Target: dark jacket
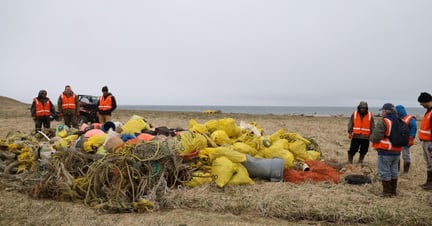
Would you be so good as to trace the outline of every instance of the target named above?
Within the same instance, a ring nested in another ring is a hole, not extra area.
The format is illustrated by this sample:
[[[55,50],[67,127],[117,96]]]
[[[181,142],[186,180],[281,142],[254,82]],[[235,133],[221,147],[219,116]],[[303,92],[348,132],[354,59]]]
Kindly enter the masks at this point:
[[[385,134],[387,127],[385,123],[383,118],[379,120],[378,121],[370,137],[370,141],[373,143],[379,143],[385,136]],[[378,154],[379,155],[400,155],[400,152],[391,151],[387,150],[377,150]],[[392,121],[398,117],[398,116],[395,111],[392,113],[387,113],[384,117],[389,119]]]
[[[76,115],[79,111],[80,107],[78,97],[73,91],[71,95],[75,95],[75,104],[76,108],[74,110],[70,109],[63,110],[62,107],[63,104],[62,95],[59,96],[57,106],[60,113],[64,114],[67,113],[63,111],[67,111]],[[62,94],[69,97],[64,91]]]
[[[111,96],[112,104],[112,108],[109,110],[100,110],[98,107],[98,110],[99,114],[104,115],[111,115],[111,114],[117,107],[116,99],[115,98],[112,94],[112,92],[111,94],[110,92],[103,96],[106,97]],[[99,106],[100,102],[100,97],[97,102],[97,106]]]
[[[55,109],[53,104],[48,97],[42,97],[42,91],[39,91],[38,96],[39,97],[36,97],[37,100],[44,104],[48,101],[50,102],[50,110],[51,114],[55,115]],[[37,102],[33,101],[30,109],[31,113],[31,117],[36,118],[36,103]]]
[[[363,102],[361,102],[357,107],[357,112],[359,112],[361,118],[366,117],[367,117],[368,113],[368,107],[367,103]],[[352,114],[348,123],[348,132],[350,135],[353,131],[354,121],[354,114]],[[354,134],[352,138],[355,139],[370,139],[368,138],[370,137],[359,134]],[[371,133],[373,132],[375,125],[374,118],[372,115],[370,123],[370,129]],[[365,107],[366,107],[366,110],[363,114],[360,109],[362,106]]]

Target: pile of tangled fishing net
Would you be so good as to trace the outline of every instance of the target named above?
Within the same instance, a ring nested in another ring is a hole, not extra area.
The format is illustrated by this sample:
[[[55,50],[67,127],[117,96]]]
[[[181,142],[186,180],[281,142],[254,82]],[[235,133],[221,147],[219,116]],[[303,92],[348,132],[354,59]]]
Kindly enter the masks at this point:
[[[39,146],[38,140],[33,136],[21,132],[17,132],[14,134],[8,134],[7,138],[3,140],[0,140],[0,176],[7,179],[14,180],[23,179],[22,176],[26,174],[27,170],[35,167],[34,157],[34,150],[37,150]]]
[[[288,177],[283,178],[284,171],[296,168],[297,164],[304,165],[306,161],[313,160],[318,161],[321,155],[318,144],[312,139],[307,139],[297,133],[288,132],[282,128],[267,136],[256,122],[246,123],[241,121],[239,125],[231,117],[199,123],[191,118],[188,130],[159,127],[152,130],[142,117],[134,116],[125,124],[115,123],[105,124],[101,127],[97,125],[87,125],[78,131],[62,125],[30,135],[19,133],[9,136],[4,140],[0,140],[0,164],[3,168],[3,176],[21,184],[16,184],[16,189],[28,193],[35,198],[45,198],[81,202],[102,212],[142,212],[158,210],[167,205],[166,194],[170,189],[182,186],[193,187],[208,183],[215,183],[220,189],[228,184],[237,185],[253,185],[255,178],[273,181],[290,181]],[[306,180],[309,175],[305,175],[301,180]],[[319,179],[328,180],[327,176]],[[339,178],[332,178],[336,183]]]
[[[19,190],[27,192],[34,198],[50,198],[58,200],[80,201],[103,212],[141,212],[159,210],[164,201],[164,195],[169,189],[177,186],[190,179],[191,167],[182,163],[182,157],[175,153],[180,141],[172,137],[166,137],[162,139],[156,139],[143,143],[129,144],[124,146],[116,152],[99,155],[84,152],[78,148],[64,148],[52,153],[49,158],[39,158],[40,152],[48,143],[37,139],[44,140],[42,136],[28,136],[20,133],[1,141],[0,157],[2,155],[2,164],[6,161],[14,162],[14,166],[18,167],[12,174],[15,180],[19,177],[21,182]],[[33,161],[21,162],[19,157],[28,152],[35,154]],[[15,151],[9,151],[15,147]],[[11,155],[15,152],[20,154]]]

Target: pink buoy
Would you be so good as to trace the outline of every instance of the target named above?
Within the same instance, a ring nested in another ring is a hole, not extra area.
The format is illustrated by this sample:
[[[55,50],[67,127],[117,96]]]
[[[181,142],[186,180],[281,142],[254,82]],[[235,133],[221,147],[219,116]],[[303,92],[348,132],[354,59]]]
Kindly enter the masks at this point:
[[[87,131],[84,136],[87,137],[91,137],[95,135],[100,135],[105,134],[104,131],[103,131],[100,129],[92,129],[88,131]]]

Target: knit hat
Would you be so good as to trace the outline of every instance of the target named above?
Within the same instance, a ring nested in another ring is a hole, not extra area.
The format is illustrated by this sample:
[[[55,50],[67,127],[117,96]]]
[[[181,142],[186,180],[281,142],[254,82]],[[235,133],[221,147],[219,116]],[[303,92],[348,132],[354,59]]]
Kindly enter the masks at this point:
[[[384,110],[391,111],[395,111],[395,106],[393,104],[389,103],[385,103],[382,107],[383,108],[379,109],[380,111]]]
[[[420,103],[424,103],[432,101],[432,97],[431,94],[430,94],[426,92],[421,92],[420,96],[418,98],[418,102]]]
[[[359,107],[363,107],[368,108],[368,105],[366,101],[361,101],[358,106]]]
[[[106,91],[107,93],[108,91],[108,87],[107,86],[103,86],[102,88],[102,92]]]

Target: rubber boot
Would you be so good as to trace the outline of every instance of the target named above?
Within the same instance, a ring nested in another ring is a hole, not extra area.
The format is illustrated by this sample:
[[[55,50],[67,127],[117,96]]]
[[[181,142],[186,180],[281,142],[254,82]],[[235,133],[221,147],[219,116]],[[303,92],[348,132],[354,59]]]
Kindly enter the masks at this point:
[[[365,154],[360,154],[359,158],[359,162],[357,163],[362,164],[365,157]]]
[[[410,166],[410,162],[404,162],[404,173],[408,173],[409,171]]]
[[[353,164],[353,160],[354,156],[352,154],[348,154],[348,162],[351,164]]]
[[[390,193],[395,196],[397,195],[397,184],[398,180],[397,178],[395,179],[391,179],[391,191]]]
[[[427,171],[427,178],[426,183],[421,185],[422,188],[426,190],[432,190],[432,171]]]
[[[389,181],[382,181],[383,188],[382,197],[392,197],[393,193],[392,195],[392,184],[391,180],[387,180]]]

